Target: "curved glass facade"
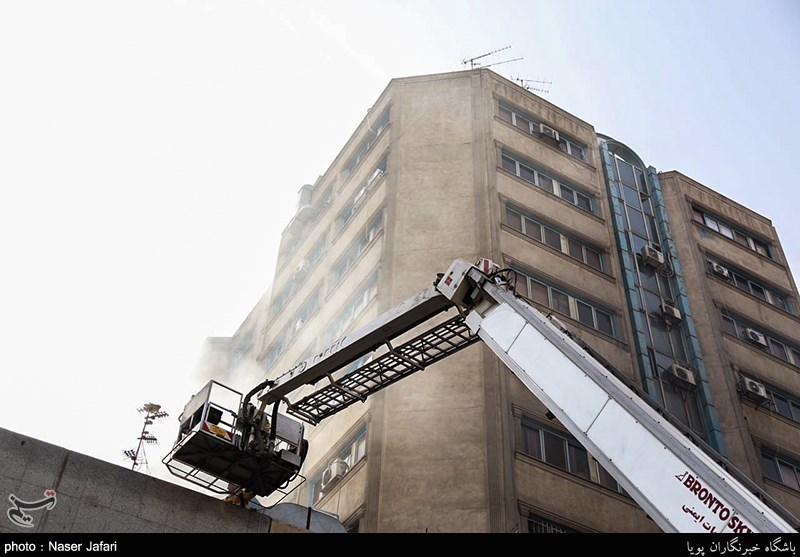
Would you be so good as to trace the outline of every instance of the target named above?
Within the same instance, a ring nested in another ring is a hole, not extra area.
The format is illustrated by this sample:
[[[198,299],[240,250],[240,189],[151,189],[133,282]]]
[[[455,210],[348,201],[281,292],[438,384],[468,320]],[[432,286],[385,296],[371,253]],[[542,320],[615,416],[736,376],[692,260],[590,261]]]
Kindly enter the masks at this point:
[[[671,414],[694,431],[722,455],[726,454],[706,375],[676,251],[669,232],[669,225],[657,172],[653,167],[647,168],[638,156],[623,144],[607,138],[600,146],[605,178],[612,207],[615,235],[619,247],[636,353],[645,391]],[[663,265],[648,264],[642,252],[652,247],[663,255]],[[670,308],[676,308],[681,315],[671,313]]]

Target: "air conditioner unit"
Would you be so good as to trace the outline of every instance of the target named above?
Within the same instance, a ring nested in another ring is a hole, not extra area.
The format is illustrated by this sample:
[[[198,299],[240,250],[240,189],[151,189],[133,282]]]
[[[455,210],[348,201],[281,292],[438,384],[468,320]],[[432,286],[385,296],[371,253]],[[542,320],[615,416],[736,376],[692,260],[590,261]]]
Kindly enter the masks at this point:
[[[744,376],[745,375],[740,375],[740,387],[743,395],[757,402],[761,402],[769,400],[769,398],[764,385],[759,382]]]
[[[544,124],[540,124],[539,132],[541,137],[547,137],[551,138],[557,142],[559,141],[559,135],[558,131]]]
[[[746,339],[752,343],[757,345],[763,348],[767,348],[768,344],[765,336],[761,333],[755,330],[750,328],[745,328],[744,332]]]
[[[670,375],[675,378],[679,379],[679,380],[692,385],[696,385],[696,382],[693,370],[689,368],[684,367],[677,364],[672,364],[669,369]]]
[[[348,466],[346,462],[340,459],[333,460],[322,474],[321,483],[321,488],[323,491],[339,482],[348,470]]]
[[[641,251],[642,262],[658,269],[664,266],[665,262],[664,255],[656,248],[650,245],[645,245]]]
[[[731,274],[730,270],[723,266],[715,262],[710,262],[711,269],[713,273],[727,280],[731,280]]]
[[[662,302],[661,307],[662,316],[668,320],[679,321],[682,319],[682,315],[679,309],[672,305],[666,302]]]

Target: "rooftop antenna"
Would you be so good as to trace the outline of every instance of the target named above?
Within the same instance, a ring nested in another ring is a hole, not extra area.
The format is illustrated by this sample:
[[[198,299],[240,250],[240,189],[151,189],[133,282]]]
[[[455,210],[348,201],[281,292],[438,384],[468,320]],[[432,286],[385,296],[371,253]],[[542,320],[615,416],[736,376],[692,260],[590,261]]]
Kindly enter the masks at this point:
[[[520,86],[529,91],[533,91],[541,93],[549,93],[552,82],[550,81],[537,80],[527,79],[519,77],[511,78],[520,84]],[[537,84],[539,85],[532,85]]]
[[[123,450],[126,459],[133,461],[131,470],[135,470],[137,466],[143,464],[147,466],[147,462],[144,447],[145,444],[158,444],[158,439],[147,430],[147,426],[153,424],[155,420],[167,417],[168,413],[161,410],[161,406],[153,403],[147,403],[137,411],[145,414],[142,431],[138,439],[139,443],[135,450]]]
[[[468,59],[462,59],[462,65],[466,66],[468,64],[470,65],[470,69],[474,69],[476,67],[489,67],[520,60],[522,60],[522,57],[490,63],[484,65],[476,61],[488,56],[510,49],[512,45],[509,45],[502,48]]]

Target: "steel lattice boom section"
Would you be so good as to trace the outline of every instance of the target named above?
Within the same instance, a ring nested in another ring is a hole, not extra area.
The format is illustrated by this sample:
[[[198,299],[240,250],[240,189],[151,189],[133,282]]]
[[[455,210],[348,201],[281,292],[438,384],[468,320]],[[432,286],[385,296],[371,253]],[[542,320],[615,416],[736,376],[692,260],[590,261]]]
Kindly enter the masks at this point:
[[[479,337],[471,334],[462,317],[456,316],[423,333],[398,347],[392,347],[388,342],[389,351],[313,393],[288,406],[287,412],[314,424],[342,410],[357,401],[363,401],[370,395],[478,341]]]

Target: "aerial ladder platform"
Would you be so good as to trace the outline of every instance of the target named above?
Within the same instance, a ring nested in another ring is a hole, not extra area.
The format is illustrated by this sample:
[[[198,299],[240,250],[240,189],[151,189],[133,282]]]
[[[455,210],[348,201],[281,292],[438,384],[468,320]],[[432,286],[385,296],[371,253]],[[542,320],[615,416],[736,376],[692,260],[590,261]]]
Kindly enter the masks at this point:
[[[244,396],[213,381],[190,401],[180,418],[181,428],[178,440],[164,461],[172,473],[218,493],[244,488],[260,496],[285,489],[299,474],[307,448],[303,423],[316,424],[398,381],[482,340],[665,532],[760,533],[798,532],[800,521],[734,467],[656,405],[605,360],[563,326],[520,298],[514,290],[515,273],[482,258],[475,266],[459,258],[431,286],[272,380],[265,380]],[[212,401],[211,392],[214,388],[233,391],[226,407]]]

